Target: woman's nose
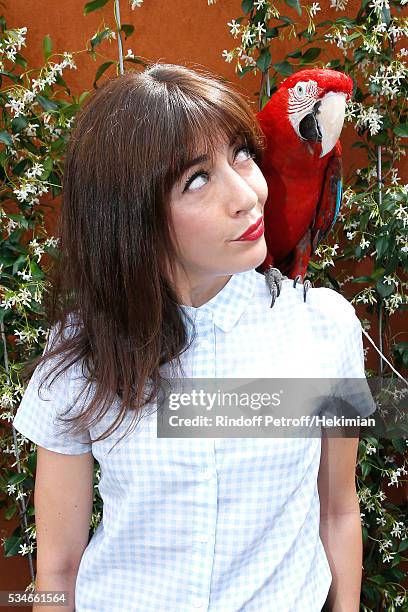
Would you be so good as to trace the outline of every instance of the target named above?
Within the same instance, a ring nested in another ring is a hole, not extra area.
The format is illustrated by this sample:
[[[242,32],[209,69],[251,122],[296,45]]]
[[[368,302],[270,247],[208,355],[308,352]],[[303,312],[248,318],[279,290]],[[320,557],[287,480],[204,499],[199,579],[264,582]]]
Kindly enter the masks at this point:
[[[258,195],[251,185],[242,176],[232,169],[229,170],[228,176],[225,180],[224,185],[225,191],[224,196],[229,213],[234,216],[243,211],[248,211],[255,207],[258,203]]]

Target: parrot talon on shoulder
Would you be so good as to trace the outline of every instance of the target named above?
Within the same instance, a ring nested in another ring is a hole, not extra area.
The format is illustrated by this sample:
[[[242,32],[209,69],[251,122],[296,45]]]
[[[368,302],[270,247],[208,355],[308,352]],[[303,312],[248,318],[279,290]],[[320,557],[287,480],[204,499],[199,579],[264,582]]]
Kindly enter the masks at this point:
[[[303,289],[304,298],[304,302],[306,302],[306,296],[307,292],[311,287],[311,282],[309,280],[305,280],[304,282]]]
[[[297,287],[296,286],[296,283],[301,281],[302,279],[302,277],[299,273],[295,278],[293,284],[293,288]]]
[[[276,299],[280,294],[281,289],[282,285],[282,281],[287,278],[287,277],[282,274],[279,269],[270,266],[264,273],[266,283],[271,294],[272,299],[271,301],[270,308],[272,308],[274,304]]]

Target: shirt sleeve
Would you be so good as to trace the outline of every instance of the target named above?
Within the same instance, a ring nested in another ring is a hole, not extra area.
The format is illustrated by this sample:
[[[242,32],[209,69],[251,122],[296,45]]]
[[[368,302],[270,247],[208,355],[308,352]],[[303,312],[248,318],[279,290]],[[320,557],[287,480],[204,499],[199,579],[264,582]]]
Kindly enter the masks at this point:
[[[341,413],[345,416],[356,414],[365,417],[373,413],[376,409],[376,405],[371,393],[365,374],[365,362],[362,335],[362,326],[357,316],[353,305],[339,293],[331,289],[325,288],[320,288],[316,291],[321,293],[319,304],[325,308],[326,314],[325,334],[330,344],[328,353],[333,362],[330,369],[333,385],[333,392],[336,398],[340,398],[342,407],[337,409],[337,414]]]
[[[57,358],[48,360],[41,364],[34,370],[21,401],[13,421],[14,428],[32,442],[49,450],[65,454],[81,454],[91,451],[92,447],[90,435],[88,430],[80,434],[73,434],[68,432],[69,423],[64,423],[57,418],[65,413],[69,406],[74,406],[65,416],[70,417],[79,414],[76,401],[79,390],[74,374],[76,368],[72,365],[65,373],[59,374],[53,381],[54,373],[50,374],[39,391],[40,382],[47,373],[54,370],[57,364]],[[53,328],[43,354],[45,353],[54,333]],[[63,367],[59,366],[58,372]]]

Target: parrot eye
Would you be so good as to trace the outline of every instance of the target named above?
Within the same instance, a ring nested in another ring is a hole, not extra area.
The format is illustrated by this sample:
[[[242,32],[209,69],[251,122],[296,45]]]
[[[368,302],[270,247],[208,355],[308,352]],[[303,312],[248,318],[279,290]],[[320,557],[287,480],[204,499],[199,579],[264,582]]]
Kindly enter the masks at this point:
[[[302,84],[298,84],[296,87],[296,93],[299,95],[304,95],[305,91],[305,90]]]

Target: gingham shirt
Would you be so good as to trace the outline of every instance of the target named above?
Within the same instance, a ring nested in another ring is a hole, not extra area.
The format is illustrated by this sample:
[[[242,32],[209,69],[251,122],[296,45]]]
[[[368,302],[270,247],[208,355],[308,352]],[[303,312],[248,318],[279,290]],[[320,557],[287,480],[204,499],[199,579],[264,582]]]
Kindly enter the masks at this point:
[[[83,554],[77,576],[75,595],[77,612],[192,612],[199,609],[214,612],[320,612],[331,585],[331,573],[319,533],[319,503],[317,479],[321,450],[321,438],[156,438],[157,413],[153,410],[142,418],[134,431],[107,453],[129,424],[129,418],[107,439],[91,444],[88,432],[81,436],[61,435],[53,417],[65,407],[81,383],[80,366],[74,366],[40,396],[51,401],[38,399],[38,369],[34,372],[14,420],[14,427],[30,441],[56,452],[74,454],[91,451],[101,467],[99,490],[104,503],[102,520]],[[328,288],[310,288],[304,304],[302,283],[293,288],[293,281],[286,279],[273,308],[269,308],[271,299],[264,277],[255,270],[234,274],[222,290],[200,308],[182,306],[182,312],[193,314],[198,336],[181,361],[188,377],[365,377],[361,327],[352,305],[338,293]],[[118,403],[114,403],[106,416],[89,431],[93,439],[104,431],[117,413]],[[186,322],[189,335],[192,327]]]

